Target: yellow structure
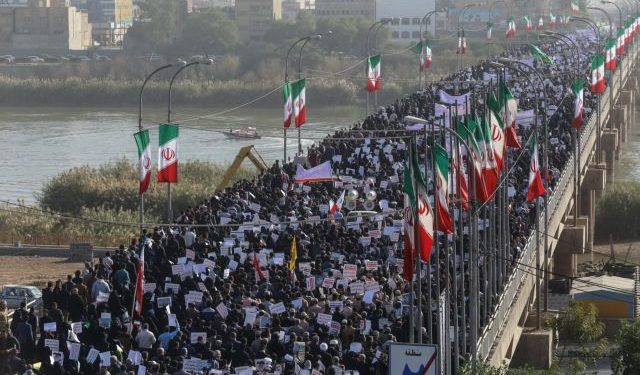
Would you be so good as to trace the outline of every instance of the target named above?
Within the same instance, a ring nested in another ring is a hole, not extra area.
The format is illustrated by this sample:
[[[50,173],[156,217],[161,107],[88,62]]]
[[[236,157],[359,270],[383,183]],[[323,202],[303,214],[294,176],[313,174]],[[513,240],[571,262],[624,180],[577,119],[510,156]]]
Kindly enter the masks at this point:
[[[252,42],[261,41],[265,33],[271,26],[273,22],[282,19],[282,4],[281,0],[236,0],[236,22],[239,32],[241,40],[245,42],[254,41]]]
[[[600,318],[619,319],[630,319],[634,318],[635,304],[635,280],[631,279],[614,276],[603,275],[578,278],[573,281],[573,288],[570,293],[575,301],[581,303],[594,305],[597,309]]]
[[[247,157],[261,173],[269,169],[267,164],[257,152],[253,145],[251,145],[242,147],[232,163],[227,170],[224,175],[220,183],[216,188],[216,191],[221,191],[225,189],[233,177],[237,172],[243,162]]]

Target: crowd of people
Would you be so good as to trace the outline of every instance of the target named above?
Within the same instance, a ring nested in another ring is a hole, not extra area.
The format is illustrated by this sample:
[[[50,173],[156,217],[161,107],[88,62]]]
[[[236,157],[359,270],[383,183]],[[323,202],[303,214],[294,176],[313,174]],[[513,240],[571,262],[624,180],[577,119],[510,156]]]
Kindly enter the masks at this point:
[[[27,306],[15,310],[8,328],[0,330],[0,373],[75,374],[294,374],[299,375],[388,374],[388,348],[395,342],[409,342],[409,284],[403,278],[402,211],[403,205],[402,174],[409,144],[402,119],[408,114],[434,121],[439,89],[458,94],[473,91],[471,107],[482,111],[483,94],[489,86],[483,78],[495,70],[484,62],[450,76],[377,111],[350,129],[341,130],[309,148],[306,159],[312,167],[329,159],[338,181],[309,184],[294,184],[296,164],[275,162],[269,170],[250,180],[243,180],[180,214],[174,227],[149,229],[145,234],[62,280],[51,283],[43,290],[42,315]],[[509,215],[508,259],[498,259],[481,239],[479,259],[470,259],[468,248],[452,248],[460,236],[468,247],[468,232],[439,237],[438,251],[417,280],[424,291],[421,331],[423,342],[438,341],[435,300],[453,285],[457,294],[448,296],[450,325],[456,327],[454,354],[463,358],[470,352],[469,268],[480,265],[481,293],[480,330],[489,317],[503,283],[512,271],[529,236],[536,213],[526,199],[530,154],[525,150],[512,150],[508,151],[513,169],[508,178],[508,203],[498,215]],[[572,99],[567,93],[573,79],[573,58],[562,43],[545,42],[539,46],[557,61],[552,66],[532,62],[543,73],[548,102],[543,110],[548,116],[548,141],[549,167],[545,174],[550,195],[572,149],[570,123],[573,113]],[[329,211],[329,199],[337,200],[343,191],[357,190],[362,197],[375,190],[375,215],[348,215],[350,211],[363,210],[362,203],[350,210],[345,206],[333,217]],[[535,108],[542,94],[539,87],[531,87],[519,72],[509,72],[507,82],[523,111]],[[487,287],[486,263],[503,261],[508,271],[495,289]],[[144,262],[144,299],[140,315],[133,309],[139,262]],[[575,38],[581,47],[583,75],[595,46],[589,38]],[[503,56],[531,62],[530,49],[524,47],[506,52]],[[535,127],[520,122],[517,132],[524,143]],[[586,118],[596,99],[585,89]],[[427,157],[422,137],[419,158]],[[456,217],[468,224],[466,214]]]

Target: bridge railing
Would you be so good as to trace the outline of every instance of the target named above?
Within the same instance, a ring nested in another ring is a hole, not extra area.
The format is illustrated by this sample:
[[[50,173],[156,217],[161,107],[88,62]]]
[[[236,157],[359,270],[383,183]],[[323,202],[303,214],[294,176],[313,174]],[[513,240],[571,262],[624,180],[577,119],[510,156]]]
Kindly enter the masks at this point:
[[[489,322],[484,328],[477,345],[477,351],[478,359],[482,361],[487,359],[496,340],[508,320],[512,305],[527,276],[532,277],[530,269],[522,269],[531,267],[535,268],[536,234],[533,230],[528,239],[521,256],[518,260],[521,266],[516,268],[509,278],[504,291],[500,297]],[[568,203],[572,194],[573,174],[575,155],[572,154],[567,161],[559,179],[550,196],[548,204],[549,216],[550,221],[559,221],[567,207],[564,203]],[[587,124],[583,127],[580,145],[581,155],[580,170],[590,162],[592,148],[598,136],[597,131],[597,109],[594,108]],[[609,86],[601,97],[601,113],[600,118],[604,120],[609,110],[609,90],[617,91],[619,83],[618,75],[615,75]],[[544,226],[544,210],[539,216],[539,224],[542,232]],[[629,73],[628,70],[623,73],[625,81]],[[546,235],[544,231],[541,235],[541,243]],[[552,220],[556,214],[560,214],[557,220]],[[550,228],[551,233],[556,228]]]

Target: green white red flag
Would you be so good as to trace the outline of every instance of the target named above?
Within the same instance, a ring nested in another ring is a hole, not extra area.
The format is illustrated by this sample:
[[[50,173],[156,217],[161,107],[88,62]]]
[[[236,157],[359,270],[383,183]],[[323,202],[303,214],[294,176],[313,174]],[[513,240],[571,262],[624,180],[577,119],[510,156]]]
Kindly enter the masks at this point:
[[[411,221],[405,223],[405,235],[410,236],[410,241],[412,244],[412,254],[419,250],[421,260],[425,262],[429,262],[434,236],[434,223],[432,211],[427,193],[427,189],[426,184],[419,167],[416,147],[412,144],[409,165],[405,164],[404,175],[404,190],[405,196],[409,203],[411,215],[407,215]],[[417,234],[418,244],[413,243],[413,230]]]
[[[503,81],[500,81],[500,95],[503,108],[505,122],[504,123],[504,131],[505,141],[507,146],[516,149],[522,148],[516,130],[516,121],[518,108],[517,101]]]
[[[291,126],[293,114],[293,108],[292,89],[291,85],[288,81],[284,83],[283,88],[284,110],[284,128],[288,128]]]
[[[381,55],[376,55],[368,58],[368,70],[367,89],[369,92],[373,92],[377,91],[381,89]]]
[[[466,139],[469,146],[471,154],[470,163],[473,170],[475,181],[475,199],[482,202],[488,201],[490,196],[485,183],[483,171],[484,161],[484,154],[483,149],[476,139],[475,135],[476,129],[480,127],[476,120],[469,118],[466,124],[459,123],[458,132],[462,137]]]
[[[305,79],[301,79],[292,83],[293,105],[295,120],[295,127],[298,128],[305,124],[307,119],[306,110],[306,83]]]
[[[538,21],[537,30],[541,30],[544,29],[544,20],[542,16],[540,16]]]
[[[150,139],[148,128],[139,132],[134,134],[134,138],[136,143],[139,159],[138,166],[139,164],[139,194],[142,194],[146,192],[150,184],[152,164],[151,160]]]
[[[144,283],[145,255],[144,257],[145,248],[144,243],[141,247],[140,255],[136,269],[136,275],[135,298],[135,311],[140,317],[142,316],[143,306],[144,298],[143,300],[144,292]]]
[[[178,142],[179,128],[177,125],[167,124],[161,124],[159,128],[158,170],[157,181],[161,183],[174,183],[178,182]]]
[[[466,49],[467,47],[465,34],[464,30],[462,30],[458,32],[458,43],[457,47],[456,54],[464,54],[466,53]]]
[[[584,80],[581,78],[577,78],[572,85],[572,91],[574,95],[574,113],[572,121],[572,127],[577,128],[581,128],[583,121],[583,114],[584,110],[583,106],[584,88]]]
[[[437,216],[437,230],[444,233],[449,234],[453,233],[453,222],[449,212],[449,157],[446,150],[436,143],[435,148],[435,167],[436,197],[435,201]]]
[[[516,24],[513,18],[514,17],[510,17],[507,23],[506,35],[507,39],[511,39],[515,37],[516,35]]]
[[[425,70],[431,67],[432,61],[432,51],[430,46],[430,42],[427,40],[423,40],[418,42],[416,46],[416,52],[419,53],[420,58],[419,62],[420,66],[420,70]]]
[[[502,108],[494,94],[492,92],[488,101],[488,110],[487,121],[490,127],[489,132],[491,146],[493,149],[498,173],[503,170],[505,150],[505,138],[503,130],[504,126],[500,115]]]
[[[529,184],[528,189],[527,200],[530,202],[547,193],[546,192],[542,181],[538,158],[538,150],[536,137],[535,134],[532,138],[530,146],[531,152],[531,160],[529,178]]]
[[[578,13],[580,9],[579,6],[578,1],[574,1],[576,0],[572,1],[571,2],[571,6],[570,4],[571,10],[572,12],[577,13]]]
[[[525,24],[524,28],[525,32],[529,32],[533,29],[532,24],[532,22],[529,16],[524,16],[523,19],[525,23]]]
[[[616,47],[617,47],[616,53],[619,57],[620,56],[624,55],[625,50],[624,35],[624,31],[622,28],[618,28],[617,35]]]
[[[617,57],[616,50],[616,39],[612,38],[608,38],[605,47],[606,52],[605,69],[611,71],[615,71],[617,66],[616,55]]]
[[[592,60],[592,72],[591,89],[592,93],[599,94],[604,93],[605,89],[604,70],[604,57],[601,55],[595,55]]]

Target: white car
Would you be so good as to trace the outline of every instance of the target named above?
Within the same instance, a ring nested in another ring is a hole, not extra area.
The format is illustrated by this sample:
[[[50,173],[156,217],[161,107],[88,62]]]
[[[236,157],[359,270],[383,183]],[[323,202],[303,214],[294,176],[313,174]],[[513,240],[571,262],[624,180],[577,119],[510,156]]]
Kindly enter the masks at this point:
[[[0,300],[6,301],[8,309],[15,309],[19,308],[22,302],[29,304],[29,306],[34,306],[36,310],[40,310],[43,302],[42,299],[42,293],[36,286],[14,285],[5,285],[2,289],[2,293]]]

